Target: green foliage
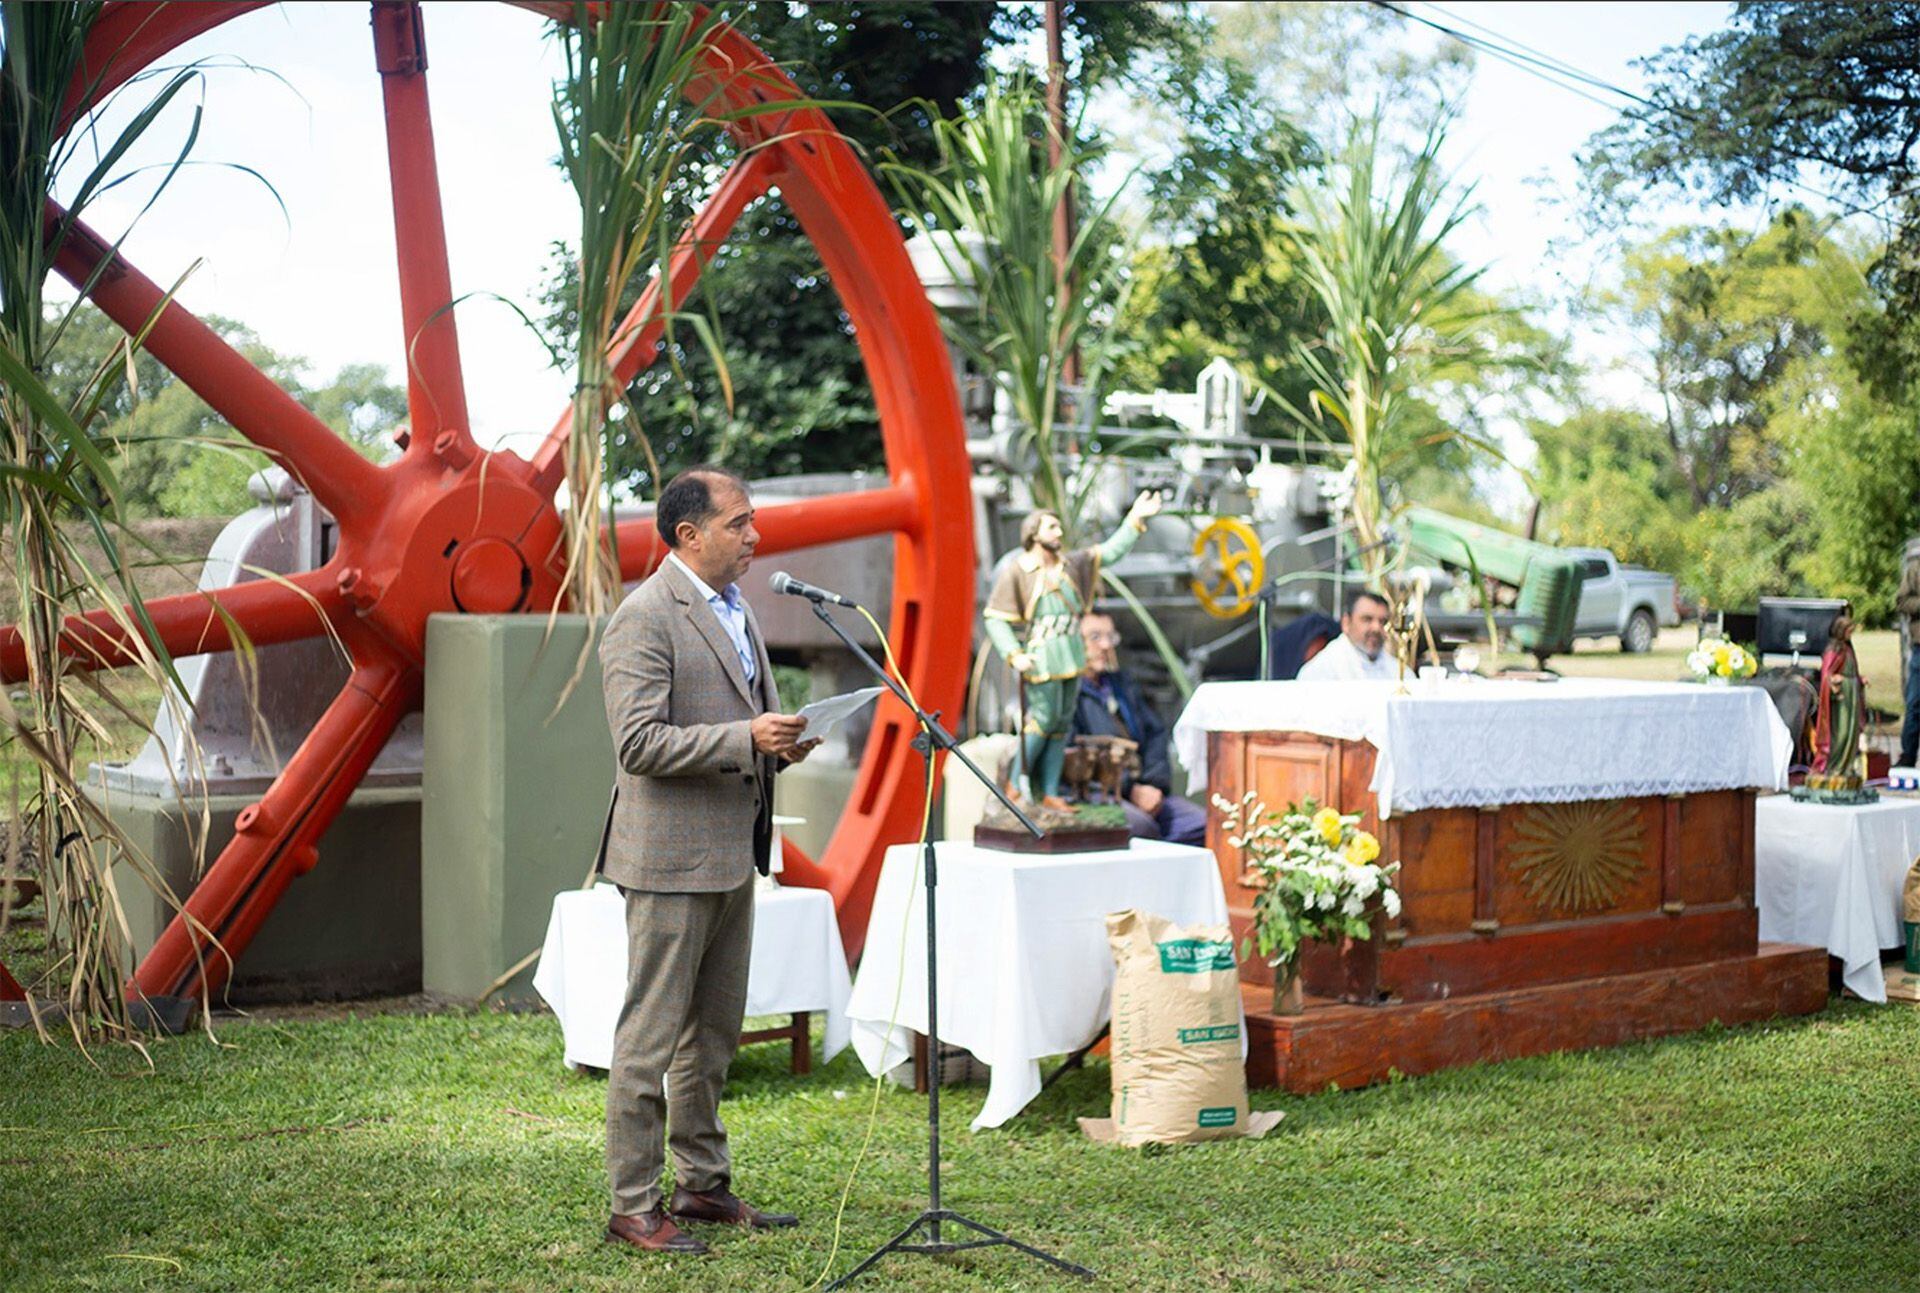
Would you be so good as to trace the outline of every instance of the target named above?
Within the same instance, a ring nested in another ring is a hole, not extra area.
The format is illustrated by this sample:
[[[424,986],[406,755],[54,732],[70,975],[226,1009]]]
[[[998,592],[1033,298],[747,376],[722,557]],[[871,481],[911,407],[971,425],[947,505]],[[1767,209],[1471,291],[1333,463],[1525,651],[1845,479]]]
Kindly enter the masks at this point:
[[[721,256],[701,276],[702,309],[718,323],[726,356],[726,383],[703,347],[685,338],[668,344],[668,359],[641,373],[628,392],[665,475],[697,462],[719,459],[749,477],[876,468],[884,464],[876,413],[849,322],[818,257],[791,209],[776,193],[755,204],[742,216]],[[739,6],[733,23],[784,69],[806,94],[827,102],[829,115],[872,167],[884,156],[922,167],[936,164],[933,122],[955,116],[980,92],[990,54],[1030,40],[1041,14],[1031,8],[907,0],[897,3]],[[1071,3],[1064,6],[1069,74],[1077,94],[1129,78],[1159,51],[1191,41],[1195,23],[1181,7]],[[577,271],[570,249],[557,247],[545,311],[548,330],[563,341],[578,332]],[[616,424],[608,441],[608,472],[622,488],[643,496],[659,485],[637,437]],[[709,182],[701,167],[690,167],[670,196],[673,225],[684,224],[703,199]],[[715,140],[711,160],[721,166],[734,155],[729,144]],[[621,298],[623,310],[638,296],[637,285]]]
[[[1677,468],[1695,507],[1726,506],[1766,486],[1780,474],[1780,446],[1768,429],[1775,389],[1794,362],[1825,352],[1842,321],[1838,307],[1859,297],[1860,270],[1820,223],[1795,207],[1780,214],[1758,235],[1731,228],[1680,227],[1627,250],[1621,288],[1605,297],[1605,309],[1644,337],[1653,386],[1662,400],[1665,432]]]
[[[725,402],[731,407],[729,378],[709,321],[674,295],[687,289],[666,274],[677,228],[674,200],[684,173],[700,169],[704,145],[719,136],[723,125],[766,115],[776,94],[765,94],[752,106],[736,106],[730,79],[706,75],[706,65],[726,24],[719,7],[616,5],[593,13],[577,2],[570,21],[557,27],[567,69],[554,88],[553,110],[561,167],[575,190],[581,217],[573,315],[571,433],[565,447],[566,490],[564,596],[573,611],[603,615],[620,599],[622,566],[602,510],[609,508],[608,422],[623,397],[608,354],[625,336],[658,322],[696,339],[717,371]],[[628,298],[649,281],[667,285],[643,319],[629,321]],[[626,419],[630,436],[650,455],[646,433],[636,417]]]
[[[1390,149],[1415,154],[1434,121],[1462,98],[1474,60],[1473,51],[1457,41],[1439,41],[1422,50],[1409,41],[1405,22],[1377,6],[1289,0],[1258,0],[1206,6],[1214,18],[1213,47],[1252,78],[1254,90],[1270,104],[1283,105],[1290,117],[1321,140],[1338,141],[1353,116],[1379,111]]]
[[[124,356],[125,334],[96,309],[83,303],[73,309],[49,365],[49,384],[65,401],[79,396],[79,383],[110,360],[124,380],[116,381],[101,406],[98,435],[111,449],[120,515],[129,519],[157,516],[190,517],[233,515],[253,505],[246,481],[270,461],[228,426],[202,399],[143,350],[135,350],[130,365]],[[203,320],[253,364],[369,457],[379,461],[394,452],[390,433],[406,419],[405,391],[388,380],[384,367],[371,364],[347,364],[325,385],[309,386],[304,361],[275,352],[244,325],[212,315]]]
[[[1610,316],[1636,328],[1646,349],[1645,368],[1661,401],[1659,416],[1581,405],[1561,421],[1534,420],[1535,480],[1551,539],[1609,548],[1620,558],[1675,572],[1686,589],[1717,608],[1749,608],[1762,594],[1844,596],[1868,624],[1886,621],[1904,538],[1920,526],[1920,429],[1905,402],[1886,400],[1856,363],[1858,332],[1886,326],[1867,268],[1877,252],[1796,208],[1782,212],[1757,234],[1726,228],[1680,227],[1627,249],[1625,281],[1605,302]]]
[[[1331,430],[1352,448],[1354,537],[1375,587],[1392,557],[1379,544],[1390,510],[1382,488],[1390,475],[1408,465],[1423,445],[1466,438],[1459,426],[1437,428],[1420,416],[1413,391],[1444,373],[1471,370],[1485,359],[1486,302],[1473,290],[1480,271],[1470,271],[1447,255],[1444,243],[1470,212],[1471,191],[1456,191],[1438,163],[1445,130],[1436,126],[1417,155],[1404,166],[1393,166],[1382,155],[1380,118],[1355,123],[1338,164],[1323,183],[1295,185],[1289,195],[1297,216],[1289,240],[1326,321],[1323,336],[1294,350],[1309,383],[1308,399],[1288,408],[1300,425],[1323,435]]]
[[[124,158],[198,74],[193,65],[162,67],[131,83],[108,122],[95,108],[71,121],[65,107],[75,94],[91,97],[113,70],[111,56],[88,55],[88,40],[104,9],[98,2],[0,5],[0,394],[0,541],[22,612],[17,627],[25,663],[23,704],[0,696],[0,732],[38,766],[36,793],[14,807],[48,898],[49,980],[29,987],[60,1000],[75,1037],[131,1037],[119,886],[134,883],[166,896],[167,883],[77,783],[76,755],[85,736],[103,731],[125,684],[89,689],[81,680],[85,652],[62,648],[65,619],[72,613],[98,612],[108,633],[129,643],[133,669],[151,684],[167,684],[177,702],[182,680],[151,622],[133,577],[110,450],[94,425],[124,364],[106,361],[89,375],[66,374],[65,397],[45,380],[70,309],[49,308],[46,282],[93,201],[123,176]],[[171,165],[160,172],[155,197],[186,159],[199,132],[196,110]],[[49,222],[48,205],[58,195],[66,213]]]
[[[1856,617],[1866,624],[1891,623],[1904,538],[1920,531],[1920,427],[1910,406],[1891,406],[1877,399],[1866,384],[1839,362],[1805,366],[1788,380],[1776,426],[1793,459],[1793,479],[1802,485],[1817,541],[1799,564],[1806,588],[1852,601]]]
[[[1222,354],[1260,383],[1298,402],[1306,398],[1304,379],[1292,357],[1295,345],[1318,332],[1324,316],[1304,281],[1288,237],[1288,190],[1319,157],[1314,143],[1258,92],[1249,73],[1231,61],[1195,55],[1178,61],[1174,82],[1182,87],[1181,131],[1170,160],[1147,178],[1148,222],[1157,240],[1134,252],[1133,287],[1115,331],[1127,349],[1115,365],[1115,384],[1136,389],[1192,390],[1206,364]],[[1253,430],[1278,433],[1286,416],[1273,406],[1256,413]]]
[[[1815,544],[1814,512],[1806,490],[1794,480],[1784,480],[1768,488],[1745,496],[1729,507],[1699,511],[1686,531],[1685,556],[1679,569],[1685,582],[1714,608],[1753,608],[1761,596],[1792,595],[1808,590],[1800,573]]]
[[[1068,416],[1063,389],[1069,357],[1079,354],[1085,413],[1098,406],[1100,386],[1115,346],[1112,320],[1123,312],[1127,289],[1127,236],[1115,212],[1123,186],[1100,203],[1082,202],[1067,252],[1057,265],[1053,253],[1053,215],[1077,191],[1076,178],[1096,168],[1105,149],[1082,142],[1073,129],[1060,141],[1058,163],[1051,160],[1040,95],[1024,77],[988,81],[982,100],[963,117],[935,123],[938,166],[928,169],[895,162],[885,168],[899,189],[909,224],[937,242],[949,271],[972,282],[977,307],[944,318],[950,335],[978,369],[999,380],[1023,429],[1022,448],[1034,465],[1030,484],[1035,505],[1058,512],[1071,531],[1077,517],[1060,466],[1060,429]]]
[[[1676,572],[1684,565],[1686,523],[1691,511],[1683,506],[1684,487],[1659,424],[1646,415],[1625,409],[1582,407],[1559,422],[1535,421],[1530,428],[1537,451],[1532,473],[1537,496],[1543,505],[1540,537],[1562,546],[1595,546],[1610,549],[1621,561]]]
[[[1881,396],[1894,397],[1920,370],[1920,198],[1913,188],[1920,131],[1920,6],[1910,2],[1846,5],[1790,0],[1737,5],[1726,28],[1669,48],[1642,62],[1650,81],[1646,103],[1627,110],[1620,123],[1595,137],[1583,162],[1588,190],[1601,210],[1624,211],[1654,187],[1701,194],[1721,203],[1754,201],[1779,186],[1800,187],[1809,176],[1839,186],[1841,202],[1883,209],[1894,230],[1872,270],[1893,309],[1891,329],[1862,332],[1854,358]]]

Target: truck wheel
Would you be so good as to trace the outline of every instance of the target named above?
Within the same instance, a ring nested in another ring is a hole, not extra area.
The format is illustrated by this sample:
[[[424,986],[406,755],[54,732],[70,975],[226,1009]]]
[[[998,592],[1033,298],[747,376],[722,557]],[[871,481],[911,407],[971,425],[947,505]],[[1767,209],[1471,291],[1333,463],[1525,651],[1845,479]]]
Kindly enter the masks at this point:
[[[1639,654],[1649,652],[1654,642],[1657,630],[1656,622],[1651,612],[1641,607],[1631,614],[1621,634],[1621,648],[1624,653]]]

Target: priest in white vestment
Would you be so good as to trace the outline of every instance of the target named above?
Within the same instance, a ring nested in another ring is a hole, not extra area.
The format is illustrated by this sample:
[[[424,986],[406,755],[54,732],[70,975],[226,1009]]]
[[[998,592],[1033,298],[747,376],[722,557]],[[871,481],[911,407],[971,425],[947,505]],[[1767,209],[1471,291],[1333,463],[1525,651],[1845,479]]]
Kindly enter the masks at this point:
[[[1387,648],[1388,603],[1379,594],[1363,588],[1349,594],[1341,621],[1342,633],[1302,666],[1297,676],[1299,681],[1396,680],[1399,676],[1398,662]]]

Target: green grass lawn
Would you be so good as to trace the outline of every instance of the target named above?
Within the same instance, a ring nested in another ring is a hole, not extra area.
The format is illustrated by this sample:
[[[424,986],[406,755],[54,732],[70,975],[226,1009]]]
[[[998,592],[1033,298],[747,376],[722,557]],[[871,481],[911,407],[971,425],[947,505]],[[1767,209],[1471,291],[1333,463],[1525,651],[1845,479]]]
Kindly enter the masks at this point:
[[[1073,1118],[1106,1111],[1108,1070],[1097,1064],[1060,1082],[1003,1131],[968,1133],[982,1090],[949,1092],[944,1184],[947,1204],[1097,1269],[1111,1289],[1895,1289],[1920,1288],[1914,1176],[1920,1157],[1920,1011],[1844,1003],[1814,1017],[1599,1052],[1510,1062],[1307,1099],[1260,1091],[1253,1103],[1288,1115],[1267,1139],[1147,1153],[1089,1144]],[[85,1057],[19,1033],[0,1037],[0,1288],[285,1290],[805,1288],[828,1260],[835,1202],[864,1131],[870,1086],[849,1054],[806,1079],[786,1073],[782,1045],[751,1047],[736,1065],[724,1113],[735,1140],[738,1190],[750,1200],[803,1213],[802,1230],[761,1235],[703,1229],[718,1251],[702,1261],[638,1255],[603,1244],[602,1082],[563,1069],[558,1027],[551,1017],[453,1014],[225,1024],[219,1049],[200,1036],[158,1042],[150,1073],[125,1049]],[[907,1223],[924,1200],[924,1100],[888,1087],[870,1157],[847,1211],[835,1274]],[[860,1287],[951,1289],[1081,1287],[1003,1250],[947,1258],[893,1257]]]

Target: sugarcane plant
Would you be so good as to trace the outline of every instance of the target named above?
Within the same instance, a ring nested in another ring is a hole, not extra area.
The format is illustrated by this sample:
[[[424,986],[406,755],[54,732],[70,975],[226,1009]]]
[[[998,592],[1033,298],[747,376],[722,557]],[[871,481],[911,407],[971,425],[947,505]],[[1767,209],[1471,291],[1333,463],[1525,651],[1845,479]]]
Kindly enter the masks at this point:
[[[112,74],[112,59],[87,58],[86,45],[104,5],[94,2],[0,4],[0,377],[0,537],[13,588],[25,668],[24,693],[0,694],[0,739],[34,770],[28,794],[16,804],[5,869],[33,868],[46,899],[48,952],[40,974],[27,983],[42,1037],[49,1035],[37,1002],[51,999],[82,1044],[101,1038],[137,1038],[139,1019],[126,994],[132,951],[121,886],[146,885],[178,907],[162,876],[84,790],[75,765],[90,745],[106,745],[111,721],[148,723],[127,698],[158,688],[181,715],[185,688],[148,617],[133,575],[142,544],[121,522],[111,445],[95,427],[111,386],[129,372],[138,337],[125,337],[78,392],[63,401],[42,378],[78,304],[51,301],[45,289],[55,262],[90,205],[130,175],[144,172],[153,186],[149,206],[183,165],[198,133],[201,109],[194,107],[171,165],[136,173],[125,165],[129,153],[200,74],[193,64],[134,79],[100,105],[96,92]],[[68,615],[104,614],[113,635],[131,646],[132,663],[121,673],[93,672],[83,643],[60,633]],[[0,932],[4,932],[13,885],[0,884]],[[72,117],[68,103],[94,105]]]
[[[659,468],[645,430],[612,370],[608,353],[651,322],[665,321],[669,362],[687,334],[708,352],[730,409],[731,384],[713,317],[673,297],[666,273],[685,187],[714,173],[723,151],[763,147],[778,135],[761,132],[753,142],[727,128],[776,112],[789,114],[812,103],[778,96],[744,106],[728,93],[738,78],[767,74],[727,64],[717,52],[728,27],[724,6],[627,4],[580,6],[557,32],[566,63],[552,103],[562,166],[574,188],[581,212],[572,358],[576,376],[566,457],[565,594],[572,611],[593,616],[611,611],[621,595],[620,560],[609,519],[616,485],[606,474],[609,435],[622,434],[638,442],[648,462],[651,489],[659,489]],[[651,318],[622,317],[633,290],[653,278],[662,286]]]
[[[1118,206],[1128,186],[1124,180],[1100,202],[1082,202],[1065,256],[1055,258],[1053,236],[1055,213],[1072,199],[1080,177],[1099,165],[1106,149],[1071,124],[1058,140],[1058,162],[1049,159],[1049,133],[1039,93],[1024,74],[988,77],[979,102],[956,118],[933,117],[936,163],[929,169],[894,160],[883,167],[896,189],[903,218],[937,250],[952,277],[973,287],[973,305],[942,317],[948,334],[973,364],[1007,395],[1019,424],[1018,455],[1033,468],[1030,482],[1035,505],[1056,512],[1073,539],[1084,497],[1063,467],[1065,440],[1098,406],[1098,391],[1119,340],[1112,324],[1125,308],[1131,240]],[[1082,373],[1077,411],[1066,408],[1065,375],[1070,357],[1078,354]]]
[[[1304,407],[1281,398],[1278,402],[1302,425],[1322,434],[1330,422],[1351,448],[1349,515],[1352,537],[1368,583],[1387,598],[1404,670],[1420,628],[1406,592],[1390,577],[1405,556],[1387,540],[1398,506],[1388,496],[1391,477],[1415,452],[1452,438],[1498,458],[1498,447],[1460,428],[1414,432],[1412,395],[1445,371],[1469,368],[1487,353],[1481,336],[1492,314],[1474,288],[1482,272],[1450,257],[1446,241],[1474,212],[1472,189],[1455,187],[1438,160],[1446,125],[1436,125],[1413,158],[1394,168],[1383,155],[1380,117],[1356,121],[1342,152],[1324,177],[1296,184],[1290,191],[1289,243],[1326,320],[1323,332],[1295,349],[1309,388]]]

